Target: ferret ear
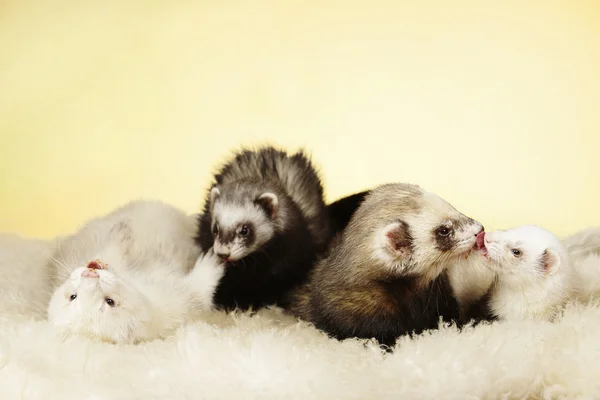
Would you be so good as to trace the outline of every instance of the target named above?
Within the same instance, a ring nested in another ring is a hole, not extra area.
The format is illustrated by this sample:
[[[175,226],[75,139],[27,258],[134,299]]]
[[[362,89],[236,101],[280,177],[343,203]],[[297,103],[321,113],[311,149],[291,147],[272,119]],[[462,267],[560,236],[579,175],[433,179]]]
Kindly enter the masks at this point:
[[[386,226],[383,230],[382,235],[387,249],[398,257],[406,257],[411,253],[412,239],[409,230],[408,224],[402,221],[397,221]]]
[[[543,268],[545,274],[551,274],[557,271],[560,266],[560,259],[557,253],[550,249],[546,249],[542,254],[540,262]]]
[[[220,196],[220,191],[218,187],[217,186],[213,186],[210,192],[210,203],[213,204],[216,199]]]
[[[270,192],[266,192],[261,195],[255,200],[255,204],[257,204],[264,208],[268,215],[273,218],[277,215],[278,207],[278,199],[276,195]]]
[[[112,227],[109,233],[111,237],[115,238],[121,242],[125,243],[131,241],[133,235],[131,227],[129,221],[125,220],[120,222]]]

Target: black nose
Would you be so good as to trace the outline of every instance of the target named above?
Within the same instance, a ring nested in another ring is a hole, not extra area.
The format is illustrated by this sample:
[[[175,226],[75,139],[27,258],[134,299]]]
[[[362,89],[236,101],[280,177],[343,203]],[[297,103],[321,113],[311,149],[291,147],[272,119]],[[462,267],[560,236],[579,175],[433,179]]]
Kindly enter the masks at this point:
[[[217,253],[217,256],[222,259],[225,260],[228,258],[229,258],[230,253]]]

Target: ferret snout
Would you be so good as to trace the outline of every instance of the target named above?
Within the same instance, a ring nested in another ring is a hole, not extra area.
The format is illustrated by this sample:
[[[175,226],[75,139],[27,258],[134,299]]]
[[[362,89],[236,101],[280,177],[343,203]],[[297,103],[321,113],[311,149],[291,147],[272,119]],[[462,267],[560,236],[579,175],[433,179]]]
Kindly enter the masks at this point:
[[[464,228],[463,232],[463,236],[464,240],[468,240],[472,245],[472,250],[476,250],[480,249],[478,242],[480,235],[485,232],[484,226],[479,222],[471,219],[468,226]]]
[[[231,245],[224,245],[221,243],[217,241],[215,241],[214,246],[214,251],[217,256],[221,259],[223,260],[227,260],[230,256],[231,252]]]
[[[485,229],[483,225],[478,221],[477,221],[470,219],[470,225],[468,229],[468,231],[472,232],[475,237],[476,237],[481,233],[485,231]]]
[[[94,261],[90,261],[87,266],[88,269],[105,269],[106,265],[99,260],[92,260]]]
[[[480,235],[480,234],[484,234],[485,232],[485,228],[482,224],[478,224],[479,228],[476,234],[475,235],[476,237]]]
[[[99,276],[97,272],[93,269],[86,269],[82,272],[81,276],[85,278],[99,278]]]

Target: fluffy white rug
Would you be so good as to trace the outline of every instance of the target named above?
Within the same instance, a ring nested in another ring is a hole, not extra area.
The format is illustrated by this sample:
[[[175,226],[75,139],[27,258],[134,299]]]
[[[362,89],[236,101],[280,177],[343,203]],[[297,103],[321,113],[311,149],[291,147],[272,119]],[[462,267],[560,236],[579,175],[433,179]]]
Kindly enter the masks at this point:
[[[397,399],[600,398],[600,307],[569,307],[561,320],[556,323],[511,323],[484,325],[461,332],[451,327],[412,339],[401,339],[394,354],[382,354],[374,345],[355,340],[340,342],[330,339],[307,324],[286,316],[277,310],[266,310],[253,316],[214,314],[183,328],[172,339],[135,346],[118,346],[84,340],[60,341],[28,300],[17,292],[35,294],[41,286],[36,286],[35,271],[26,266],[38,260],[43,262],[50,244],[0,235],[0,399],[277,399]],[[24,278],[32,286],[26,287],[16,281]]]

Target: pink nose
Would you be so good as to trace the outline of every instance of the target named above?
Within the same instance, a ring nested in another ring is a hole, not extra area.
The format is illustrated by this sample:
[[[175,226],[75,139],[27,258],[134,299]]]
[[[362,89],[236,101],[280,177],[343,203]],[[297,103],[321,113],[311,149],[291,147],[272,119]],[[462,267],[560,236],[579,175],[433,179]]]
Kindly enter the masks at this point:
[[[85,278],[99,278],[99,276],[97,272],[95,270],[91,269],[87,269],[82,272],[81,276]]]
[[[92,269],[103,269],[105,268],[105,264],[98,260],[93,260],[88,263],[87,268]]]

